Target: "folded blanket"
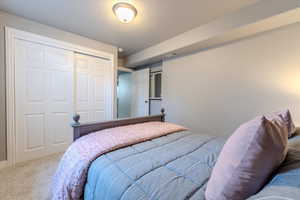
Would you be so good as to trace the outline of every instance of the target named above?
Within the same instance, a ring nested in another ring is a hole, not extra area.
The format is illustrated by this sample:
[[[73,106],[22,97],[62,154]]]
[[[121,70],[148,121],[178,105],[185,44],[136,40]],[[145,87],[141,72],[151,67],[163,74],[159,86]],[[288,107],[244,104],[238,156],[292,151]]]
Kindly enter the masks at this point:
[[[184,127],[166,122],[146,122],[148,123],[143,123],[107,129],[90,134],[80,138],[71,145],[65,153],[61,160],[52,182],[52,200],[77,200],[82,199],[84,186],[86,181],[88,169],[90,165],[95,159],[104,154],[117,149],[132,145],[149,140],[162,136],[180,131],[187,130]]]

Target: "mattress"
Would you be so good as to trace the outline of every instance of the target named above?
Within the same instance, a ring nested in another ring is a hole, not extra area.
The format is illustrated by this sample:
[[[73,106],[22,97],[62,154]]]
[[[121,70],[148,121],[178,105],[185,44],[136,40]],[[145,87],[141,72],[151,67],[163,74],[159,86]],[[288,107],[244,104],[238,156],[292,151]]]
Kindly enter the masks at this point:
[[[110,152],[101,156],[94,161],[89,168],[87,182],[85,186],[84,195],[84,200],[143,200],[141,199],[165,200],[169,199],[176,200],[190,199],[205,200],[204,194],[207,182],[210,176],[219,154],[226,140],[226,138],[192,133],[188,131],[183,131],[155,139]],[[300,199],[300,152],[294,149],[289,151],[287,159],[262,190],[257,194],[250,198],[252,200],[257,199],[269,199],[273,200],[282,199]],[[297,144],[300,140],[292,142]]]

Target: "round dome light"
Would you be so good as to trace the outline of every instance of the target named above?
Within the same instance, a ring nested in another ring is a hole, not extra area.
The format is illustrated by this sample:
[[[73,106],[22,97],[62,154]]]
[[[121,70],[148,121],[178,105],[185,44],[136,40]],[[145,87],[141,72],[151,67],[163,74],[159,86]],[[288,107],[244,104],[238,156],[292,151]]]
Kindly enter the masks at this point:
[[[132,21],[136,16],[137,15],[137,11],[135,7],[132,5],[128,3],[122,2],[123,3],[118,3],[113,6],[113,10],[115,14],[120,21],[124,23],[128,23]]]

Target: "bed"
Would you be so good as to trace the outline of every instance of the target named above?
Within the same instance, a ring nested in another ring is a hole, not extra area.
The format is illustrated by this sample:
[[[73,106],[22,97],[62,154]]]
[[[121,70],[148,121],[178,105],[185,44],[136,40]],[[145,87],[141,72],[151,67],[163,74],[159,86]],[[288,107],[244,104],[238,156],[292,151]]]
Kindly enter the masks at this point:
[[[147,199],[164,200],[171,199],[175,200],[190,199],[205,200],[204,194],[207,182],[220,152],[226,140],[226,137],[215,137],[208,135],[186,131],[181,131],[153,139],[115,150],[104,154],[95,159],[90,165],[87,173],[87,177],[84,186],[83,198],[86,200],[112,200],[116,199],[128,200]],[[291,146],[286,160],[270,180],[268,184],[258,193],[249,199],[259,199],[278,199],[293,200],[300,199],[300,136],[296,136],[290,140]],[[161,115],[138,118],[125,119],[106,122],[83,124],[79,123],[79,116],[74,116],[74,140],[93,132],[113,127],[155,121],[164,121],[165,117],[163,109]]]

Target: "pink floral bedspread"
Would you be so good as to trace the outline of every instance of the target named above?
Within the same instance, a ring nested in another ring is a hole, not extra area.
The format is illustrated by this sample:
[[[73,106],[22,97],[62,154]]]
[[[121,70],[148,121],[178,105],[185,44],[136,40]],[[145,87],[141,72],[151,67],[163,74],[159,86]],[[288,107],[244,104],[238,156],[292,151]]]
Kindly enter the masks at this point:
[[[142,142],[162,136],[176,132],[186,130],[184,127],[170,123],[164,122],[149,122],[107,129],[90,134],[80,138],[73,143],[66,151],[61,160],[53,179],[51,190],[52,190],[52,200],[78,200],[82,199],[85,182],[86,182],[87,174],[90,164],[101,155],[117,149]]]

